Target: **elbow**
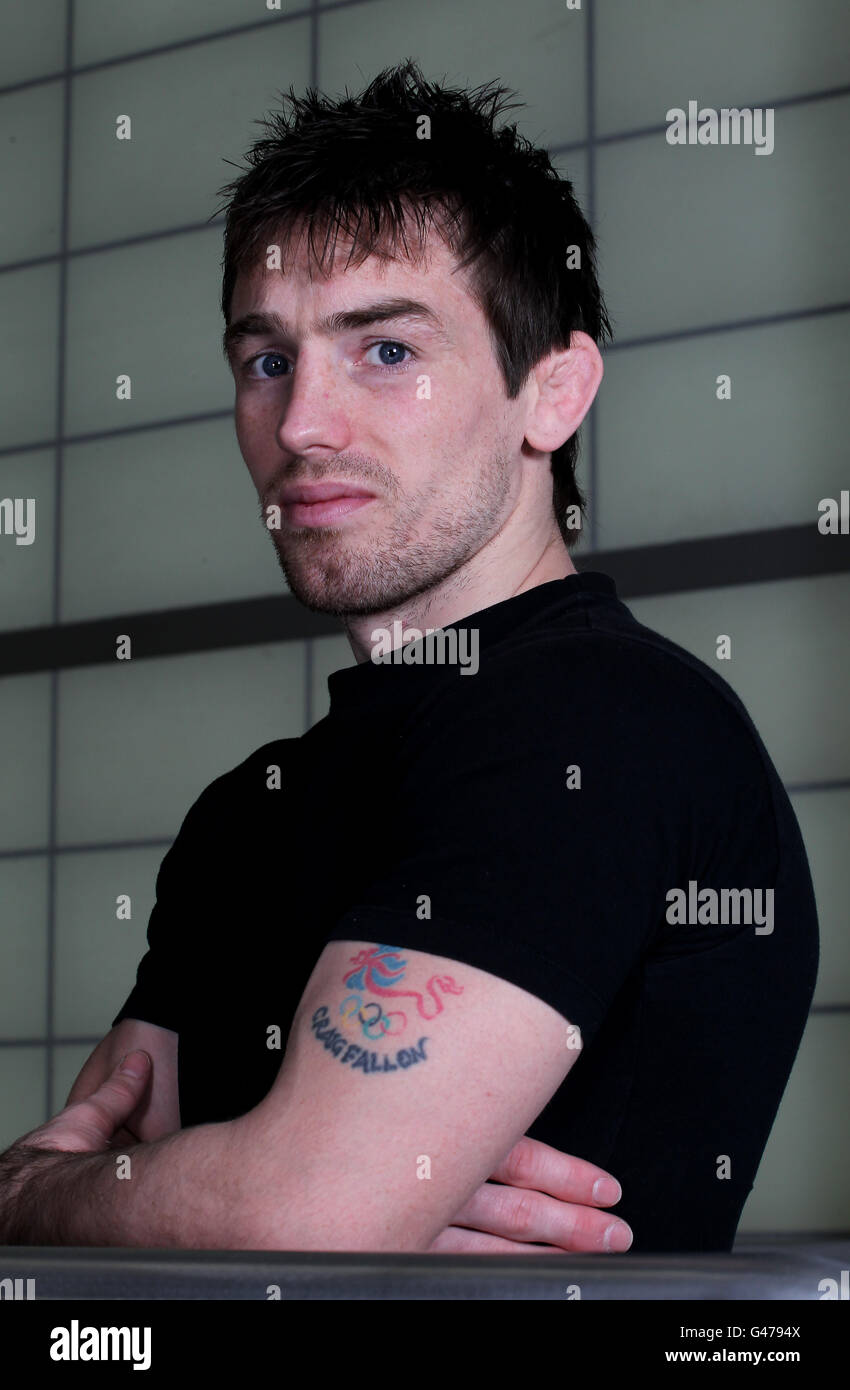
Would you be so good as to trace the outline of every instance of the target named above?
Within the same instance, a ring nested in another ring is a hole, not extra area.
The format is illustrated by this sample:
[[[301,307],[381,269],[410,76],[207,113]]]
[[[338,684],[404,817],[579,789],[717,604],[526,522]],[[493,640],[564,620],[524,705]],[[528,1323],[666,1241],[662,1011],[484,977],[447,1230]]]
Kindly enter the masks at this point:
[[[327,1208],[312,1215],[290,1206],[285,1213],[267,1214],[266,1220],[252,1219],[245,1229],[244,1249],[285,1253],[314,1252],[339,1253],[425,1253],[432,1244],[431,1232],[424,1233],[411,1228],[409,1224],[387,1220],[380,1223],[352,1222],[349,1214],[339,1215]]]

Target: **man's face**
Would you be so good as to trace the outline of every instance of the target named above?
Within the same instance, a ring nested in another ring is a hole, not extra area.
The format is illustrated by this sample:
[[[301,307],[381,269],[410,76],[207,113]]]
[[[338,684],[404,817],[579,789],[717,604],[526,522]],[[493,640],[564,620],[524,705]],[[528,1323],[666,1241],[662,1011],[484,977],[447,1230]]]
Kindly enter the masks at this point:
[[[231,326],[248,314],[277,315],[281,325],[255,323],[229,347],[236,384],[235,420],[238,442],[259,496],[264,520],[269,506],[282,505],[280,527],[270,531],[284,575],[294,595],[309,608],[339,615],[387,612],[451,579],[503,525],[519,495],[522,397],[508,402],[483,313],[469,295],[462,273],[452,275],[455,261],[441,239],[431,234],[427,259],[420,263],[371,257],[344,270],[348,247],[341,236],[329,277],[314,268],[310,279],[305,240],[296,238],[283,274],[263,267],[237,279],[231,309]],[[438,322],[407,314],[325,330],[319,322],[326,317],[403,299],[427,306]],[[372,495],[345,502],[283,502],[290,489],[334,483]]]

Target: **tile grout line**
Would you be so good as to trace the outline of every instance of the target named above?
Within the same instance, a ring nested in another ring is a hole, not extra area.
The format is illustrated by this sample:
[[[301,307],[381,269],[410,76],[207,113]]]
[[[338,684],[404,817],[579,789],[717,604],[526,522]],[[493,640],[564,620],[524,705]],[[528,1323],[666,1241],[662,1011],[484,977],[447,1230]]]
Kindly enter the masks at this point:
[[[65,74],[64,79],[61,181],[60,244],[63,253],[59,262],[57,354],[55,476],[52,609],[54,624],[61,620],[61,516],[62,512],[65,394],[65,369],[67,342],[67,296],[68,262],[66,253],[68,240],[70,189],[70,159],[73,37],[75,14],[75,0],[65,0]],[[46,1091],[46,1120],[54,1114],[54,1053],[56,896],[57,859],[56,854],[59,708],[59,687],[62,671],[55,669],[50,673],[49,742],[47,930],[46,956],[46,1014],[47,1044],[45,1073]]]

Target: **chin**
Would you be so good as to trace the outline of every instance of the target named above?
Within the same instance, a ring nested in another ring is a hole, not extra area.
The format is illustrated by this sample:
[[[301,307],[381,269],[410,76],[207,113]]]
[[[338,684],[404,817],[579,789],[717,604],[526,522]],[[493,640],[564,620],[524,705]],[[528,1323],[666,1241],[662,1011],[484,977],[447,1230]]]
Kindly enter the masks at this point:
[[[336,616],[363,611],[369,611],[369,606],[363,600],[369,584],[367,576],[342,573],[343,567],[333,561],[325,565],[313,563],[294,562],[277,553],[286,580],[293,597],[307,609]]]

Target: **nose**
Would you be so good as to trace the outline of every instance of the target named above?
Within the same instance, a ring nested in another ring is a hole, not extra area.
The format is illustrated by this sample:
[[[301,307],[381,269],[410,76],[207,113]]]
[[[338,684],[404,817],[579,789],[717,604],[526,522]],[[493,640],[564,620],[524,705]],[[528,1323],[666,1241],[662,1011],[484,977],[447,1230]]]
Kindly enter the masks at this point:
[[[328,353],[320,348],[303,347],[300,351],[282,402],[276,434],[280,448],[291,454],[302,455],[314,448],[338,453],[351,446],[351,432],[345,398],[344,384]]]

